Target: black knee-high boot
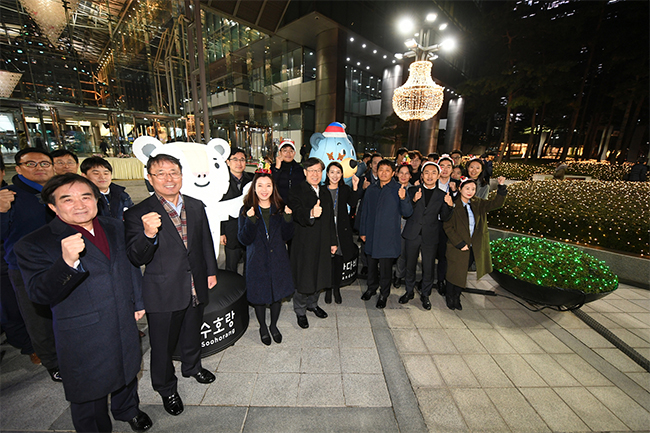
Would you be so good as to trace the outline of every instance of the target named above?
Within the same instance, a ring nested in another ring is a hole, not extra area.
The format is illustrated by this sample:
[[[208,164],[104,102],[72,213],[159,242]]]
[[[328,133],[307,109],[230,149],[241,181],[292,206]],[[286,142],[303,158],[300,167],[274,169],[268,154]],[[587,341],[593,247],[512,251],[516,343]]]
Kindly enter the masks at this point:
[[[281,307],[281,301],[278,301],[271,304],[270,308],[271,312],[271,318],[270,331],[274,341],[277,343],[281,343],[282,339],[282,335],[277,328],[277,322],[279,318]]]
[[[260,326],[260,330],[259,330],[261,341],[266,345],[271,345],[271,338],[267,327],[265,318],[266,316],[266,305],[256,305],[254,306],[256,317]]]
[[[332,289],[326,289],[325,291],[325,295],[324,300],[326,304],[331,304],[332,300]]]
[[[455,287],[452,283],[448,282],[447,281],[445,296],[446,304],[449,309],[454,310],[455,308]]]

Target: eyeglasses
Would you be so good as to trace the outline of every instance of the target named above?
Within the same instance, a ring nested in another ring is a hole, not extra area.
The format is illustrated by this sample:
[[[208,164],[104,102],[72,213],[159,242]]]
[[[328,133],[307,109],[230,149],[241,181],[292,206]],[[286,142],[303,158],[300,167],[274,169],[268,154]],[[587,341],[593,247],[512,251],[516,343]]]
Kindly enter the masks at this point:
[[[177,179],[181,177],[182,173],[174,171],[175,172],[165,172],[149,173],[150,175],[155,177],[158,179],[166,179],[169,175],[173,179]]]
[[[38,162],[32,161],[27,161],[25,162],[17,164],[19,165],[23,165],[29,168],[35,168],[40,165],[41,167],[46,168],[51,167],[52,163],[48,161],[42,161]]]
[[[246,160],[245,158],[230,158],[229,161],[236,162],[244,162],[245,164]]]
[[[309,173],[322,173],[323,170],[321,169],[307,169],[306,171]]]
[[[71,167],[76,165],[77,163],[74,161],[70,161],[66,162],[62,161],[56,161],[54,164],[58,166],[66,166]]]

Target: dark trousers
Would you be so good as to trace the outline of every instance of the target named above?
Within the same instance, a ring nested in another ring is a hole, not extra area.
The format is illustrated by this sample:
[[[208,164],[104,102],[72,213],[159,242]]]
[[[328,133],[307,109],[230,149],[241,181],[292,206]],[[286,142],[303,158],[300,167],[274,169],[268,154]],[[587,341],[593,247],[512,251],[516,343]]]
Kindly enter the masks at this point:
[[[99,399],[81,403],[77,403],[71,402],[71,412],[73,424],[77,432],[112,432],[112,426],[111,420],[108,414],[108,395]],[[129,384],[111,393],[111,412],[114,419],[122,421],[128,421],[134,418],[139,412],[139,399],[137,391],[137,380],[135,377]]]
[[[422,236],[418,235],[416,239],[412,240],[406,240],[406,279],[405,281],[407,293],[413,294],[416,278],[416,268],[420,250],[422,253],[422,280],[421,295],[429,297],[432,290],[434,278],[433,273],[437,248],[437,244],[428,244],[422,242]]]
[[[312,309],[317,307],[318,305],[319,291],[311,294],[306,294],[300,293],[296,291],[293,296],[293,304],[296,315],[301,316],[306,315],[307,308]]]
[[[243,247],[229,248],[227,246],[224,248],[225,252],[225,269],[237,273],[238,271],[238,265],[245,251]]]
[[[49,306],[34,303],[29,299],[20,270],[15,270],[9,269],[9,277],[13,286],[21,313],[34,350],[41,360],[43,366],[49,370],[51,369],[58,368],[58,360],[56,351],[51,312]]]
[[[20,349],[22,354],[28,354],[35,353],[16,298],[16,294],[8,275],[3,273],[0,278],[0,325],[5,333],[7,338],[7,342],[14,347]]]
[[[186,309],[172,312],[147,313],[148,329],[151,348],[151,377],[153,389],[163,397],[167,397],[177,392],[177,378],[174,373],[174,367],[172,361],[172,356],[178,343],[180,345],[181,371],[183,376],[188,377],[197,374],[201,369],[201,335],[200,331],[203,319],[204,304],[195,307],[188,306]]]
[[[401,279],[405,278],[406,274],[406,240],[403,238],[401,238],[401,253],[396,262],[395,277]]]
[[[336,255],[336,254],[332,256],[331,273],[331,289],[340,289],[341,285],[343,273],[343,267],[344,261],[342,255]]]
[[[445,281],[446,277],[447,269],[447,261],[446,257],[447,241],[448,239],[442,227],[439,234],[439,239],[437,251],[437,280],[439,283]]]
[[[386,298],[390,295],[392,266],[395,259],[393,258],[384,258],[376,259],[367,254],[368,268],[368,278],[367,282],[369,290],[376,292],[379,288],[381,296]]]

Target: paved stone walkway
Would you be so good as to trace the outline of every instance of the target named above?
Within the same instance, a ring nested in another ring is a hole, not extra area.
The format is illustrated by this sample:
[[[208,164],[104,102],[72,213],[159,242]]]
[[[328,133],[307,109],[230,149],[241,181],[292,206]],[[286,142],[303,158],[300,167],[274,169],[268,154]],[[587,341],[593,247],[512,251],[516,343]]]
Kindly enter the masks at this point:
[[[283,344],[262,345],[252,308],[249,330],[235,345],[204,360],[204,366],[217,374],[216,382],[207,386],[179,377],[179,391],[186,405],[185,413],[177,417],[168,416],[150,385],[148,338],[143,338],[143,365],[138,386],[142,407],[154,421],[151,432],[425,432],[449,432],[626,431],[647,432],[650,427],[650,374],[570,312],[532,312],[508,298],[463,294],[463,311],[449,311],[437,294],[432,295],[433,310],[423,311],[417,297],[405,306],[396,302],[404,288],[393,291],[385,310],[376,310],[374,299],[365,303],[359,299],[366,286],[364,279],[344,289],[342,305],[320,303],[330,316],[322,320],[309,313],[310,329],[299,329],[290,303],[284,303],[278,327],[284,335]],[[4,343],[0,348],[0,431],[69,431],[73,428],[61,385],[51,381],[45,369],[31,364],[28,358]],[[616,292],[581,309],[646,357],[650,357],[650,291],[622,285]],[[470,279],[468,285],[506,295],[488,276],[478,282]],[[147,196],[138,180],[125,183],[136,202]],[[114,431],[131,431],[127,423],[114,422]]]

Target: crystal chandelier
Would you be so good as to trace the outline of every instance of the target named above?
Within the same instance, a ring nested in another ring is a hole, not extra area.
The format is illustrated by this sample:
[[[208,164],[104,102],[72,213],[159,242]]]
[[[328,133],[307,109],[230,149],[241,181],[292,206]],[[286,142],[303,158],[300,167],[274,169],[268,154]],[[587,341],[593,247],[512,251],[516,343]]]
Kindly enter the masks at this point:
[[[54,46],[58,46],[58,39],[67,24],[66,12],[62,0],[20,0],[22,5],[37,24],[42,32],[46,35],[48,39]],[[74,13],[78,6],[79,0],[67,0],[68,8],[70,13]]]
[[[432,79],[431,75],[432,63],[425,60],[413,62],[409,68],[409,76],[405,84],[395,90],[392,101],[392,106],[394,111],[401,119],[406,121],[417,120],[423,121],[431,118],[436,115],[442,105],[444,97],[443,87],[436,84]]]
[[[15,87],[22,77],[22,73],[10,72],[4,70],[0,70],[0,97],[5,98],[9,98],[11,95]]]

